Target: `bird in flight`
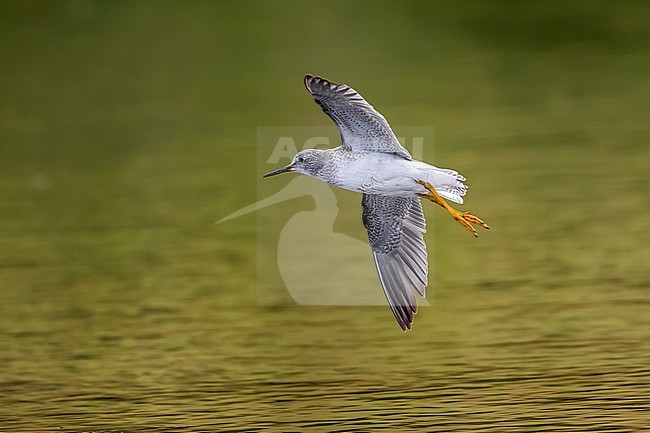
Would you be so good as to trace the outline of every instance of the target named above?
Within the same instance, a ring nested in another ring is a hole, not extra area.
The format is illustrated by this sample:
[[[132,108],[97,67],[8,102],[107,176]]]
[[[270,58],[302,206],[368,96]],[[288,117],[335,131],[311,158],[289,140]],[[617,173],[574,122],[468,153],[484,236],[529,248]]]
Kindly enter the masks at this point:
[[[428,257],[423,235],[426,230],[426,223],[419,198],[425,198],[443,207],[463,226],[478,238],[474,224],[490,229],[488,225],[476,216],[452,208],[444,199],[462,204],[467,188],[463,183],[466,179],[454,170],[442,169],[414,159],[399,142],[385,118],[358,93],[349,86],[332,82],[322,78],[306,75],[304,81],[306,87],[326,114],[334,121],[341,134],[341,146],[331,149],[306,149],[297,153],[289,165],[263,176],[268,177],[288,172],[300,173],[314,177],[332,185],[362,194],[362,219],[367,232],[379,279],[391,309],[402,330],[410,331],[417,308],[416,293],[424,298],[428,279]]]

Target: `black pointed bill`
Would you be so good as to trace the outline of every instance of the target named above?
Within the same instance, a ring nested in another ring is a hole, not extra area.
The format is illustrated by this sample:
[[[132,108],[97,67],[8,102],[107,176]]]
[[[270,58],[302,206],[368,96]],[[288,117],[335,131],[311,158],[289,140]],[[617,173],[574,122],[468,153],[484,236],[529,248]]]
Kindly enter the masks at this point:
[[[291,165],[287,166],[278,170],[265,174],[262,176],[265,178],[281,174],[286,172],[290,172],[293,171],[293,167],[294,166]]]

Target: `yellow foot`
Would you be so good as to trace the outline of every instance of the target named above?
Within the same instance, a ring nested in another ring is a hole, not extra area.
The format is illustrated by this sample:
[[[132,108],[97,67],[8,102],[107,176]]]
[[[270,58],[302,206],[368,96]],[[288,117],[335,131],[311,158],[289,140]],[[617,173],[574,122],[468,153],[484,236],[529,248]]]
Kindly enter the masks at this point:
[[[485,222],[468,212],[462,212],[455,209],[448,205],[446,202],[428,182],[417,180],[417,183],[424,186],[430,193],[425,194],[420,194],[420,196],[429,200],[445,208],[454,218],[457,221],[471,232],[473,233],[475,237],[478,237],[478,233],[472,224],[476,224],[488,229],[490,228]]]
[[[473,233],[475,237],[478,237],[478,234],[476,230],[471,224],[477,224],[487,229],[491,228],[487,224],[477,217],[473,215],[468,212],[461,212],[455,209],[451,208],[450,212],[456,221],[457,221],[471,232]]]

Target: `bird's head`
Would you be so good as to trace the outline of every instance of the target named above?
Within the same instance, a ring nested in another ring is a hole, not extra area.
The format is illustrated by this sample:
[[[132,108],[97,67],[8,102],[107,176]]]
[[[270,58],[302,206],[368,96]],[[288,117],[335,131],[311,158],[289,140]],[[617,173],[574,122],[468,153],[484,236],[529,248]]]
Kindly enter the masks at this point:
[[[262,177],[268,177],[287,172],[295,172],[304,174],[315,177],[322,171],[325,161],[323,150],[313,149],[306,149],[297,153],[294,157],[292,163],[285,167],[275,171],[266,174]]]

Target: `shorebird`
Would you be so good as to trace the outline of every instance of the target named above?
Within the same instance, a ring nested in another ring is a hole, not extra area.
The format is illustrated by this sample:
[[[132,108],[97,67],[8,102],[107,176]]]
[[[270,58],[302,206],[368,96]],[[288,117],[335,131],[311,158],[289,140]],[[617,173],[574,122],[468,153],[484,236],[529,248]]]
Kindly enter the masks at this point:
[[[452,208],[445,199],[461,204],[467,189],[464,177],[454,170],[442,169],[414,159],[399,142],[385,118],[357,92],[346,84],[338,84],[319,77],[305,75],[304,84],[322,110],[332,119],[340,131],[341,145],[332,149],[306,149],[296,153],[290,165],[264,175],[268,177],[288,172],[294,172],[311,176],[332,185],[362,194],[362,220],[366,229],[380,283],[393,313],[402,330],[410,331],[417,308],[416,292],[423,298],[428,281],[428,257],[423,235],[426,230],[426,223],[419,198],[425,198],[443,207],[463,226],[478,238],[474,224],[490,229],[488,225],[476,216]]]

